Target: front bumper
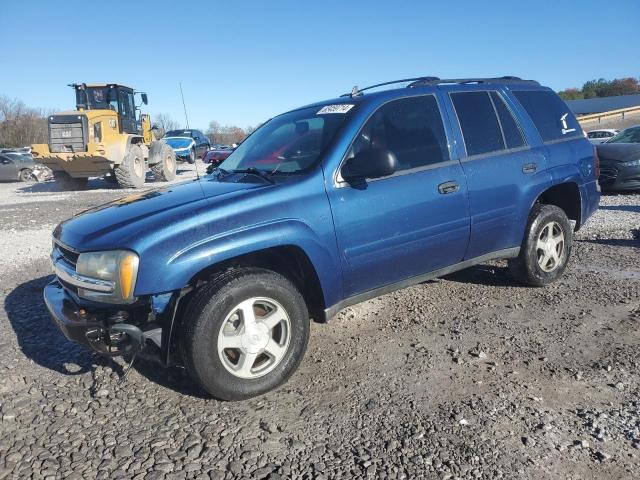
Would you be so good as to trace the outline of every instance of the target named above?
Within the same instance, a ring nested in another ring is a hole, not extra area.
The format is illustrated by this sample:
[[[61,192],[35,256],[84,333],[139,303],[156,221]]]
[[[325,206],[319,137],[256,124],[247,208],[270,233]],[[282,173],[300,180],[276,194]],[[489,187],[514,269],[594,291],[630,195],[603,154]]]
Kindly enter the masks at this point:
[[[78,305],[74,299],[62,286],[58,281],[54,280],[44,288],[44,300],[47,308],[56,326],[69,340],[84,345],[101,354],[112,356],[138,353],[146,346],[149,339],[159,347],[161,342],[161,328],[151,329],[144,332],[136,326],[122,321],[127,318],[121,313],[109,316],[108,312],[99,310],[90,312]]]
[[[640,167],[636,166],[630,167],[626,167],[620,164],[601,163],[599,181],[604,191],[640,190]]]

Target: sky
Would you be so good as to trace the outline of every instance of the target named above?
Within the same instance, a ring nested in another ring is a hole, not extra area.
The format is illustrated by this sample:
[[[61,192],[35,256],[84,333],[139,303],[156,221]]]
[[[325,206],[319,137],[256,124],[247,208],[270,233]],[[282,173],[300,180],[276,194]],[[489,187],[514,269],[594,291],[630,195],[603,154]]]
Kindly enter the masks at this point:
[[[210,121],[243,127],[257,124],[284,111],[350,91],[355,84],[361,87],[385,81],[416,76],[437,76],[443,78],[513,75],[534,79],[557,90],[581,85],[592,78],[640,77],[640,51],[638,47],[640,24],[640,0],[511,1],[333,1],[276,0],[266,1],[173,1],[155,0],[151,2],[76,0],[0,0],[0,94],[48,110],[72,109],[76,101],[68,83],[121,83],[149,93],[149,104],[144,110],[153,116],[162,112],[185,125],[178,84],[182,83],[191,128],[206,129]]]

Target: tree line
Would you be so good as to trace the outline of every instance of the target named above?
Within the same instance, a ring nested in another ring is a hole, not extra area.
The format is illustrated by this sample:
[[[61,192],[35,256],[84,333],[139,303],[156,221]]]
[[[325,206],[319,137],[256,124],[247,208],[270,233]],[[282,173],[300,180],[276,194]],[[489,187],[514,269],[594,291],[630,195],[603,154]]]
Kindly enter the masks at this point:
[[[0,147],[7,147],[11,148],[28,146],[35,143],[44,143],[48,142],[48,127],[47,118],[49,113],[40,109],[29,107],[19,100],[9,98],[0,94]]]
[[[558,92],[559,96],[565,100],[585,99],[601,97],[616,96],[635,94],[640,94],[640,83],[638,78],[630,77],[610,80],[602,78],[595,80],[590,80],[583,84],[582,88],[569,88]]]

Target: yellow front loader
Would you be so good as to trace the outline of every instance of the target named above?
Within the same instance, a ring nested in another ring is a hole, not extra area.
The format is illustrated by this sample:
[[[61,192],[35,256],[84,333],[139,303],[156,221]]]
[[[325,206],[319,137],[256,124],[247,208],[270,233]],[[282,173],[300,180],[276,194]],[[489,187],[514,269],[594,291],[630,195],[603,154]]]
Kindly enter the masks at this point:
[[[138,95],[143,104],[147,104],[147,93],[135,92],[132,88],[117,84],[72,84],[76,94],[76,110],[57,113],[48,117],[49,143],[32,145],[33,160],[44,164],[53,170],[56,180],[66,188],[82,188],[87,182],[88,177],[105,175],[109,179],[115,181],[123,188],[140,188],[145,182],[147,170],[151,170],[155,179],[166,181],[174,179],[176,174],[176,161],[174,152],[169,145],[155,138],[148,114],[139,113],[135,103]]]

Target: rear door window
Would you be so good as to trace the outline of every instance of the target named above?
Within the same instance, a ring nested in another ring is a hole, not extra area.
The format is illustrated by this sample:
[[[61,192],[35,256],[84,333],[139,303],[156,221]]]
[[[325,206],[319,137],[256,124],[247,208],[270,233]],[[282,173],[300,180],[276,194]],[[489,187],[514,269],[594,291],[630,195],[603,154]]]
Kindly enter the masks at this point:
[[[458,119],[463,136],[468,156],[480,155],[505,149],[505,145],[503,136],[493,103],[487,91],[463,92],[451,93],[451,97]]]
[[[533,90],[535,91],[514,91],[513,93],[529,115],[540,134],[544,142],[570,138],[582,135],[582,129],[564,101],[551,91]]]
[[[521,130],[511,112],[500,95],[496,92],[491,92],[490,95],[496,110],[504,136],[504,140],[508,149],[523,147],[525,143]]]

